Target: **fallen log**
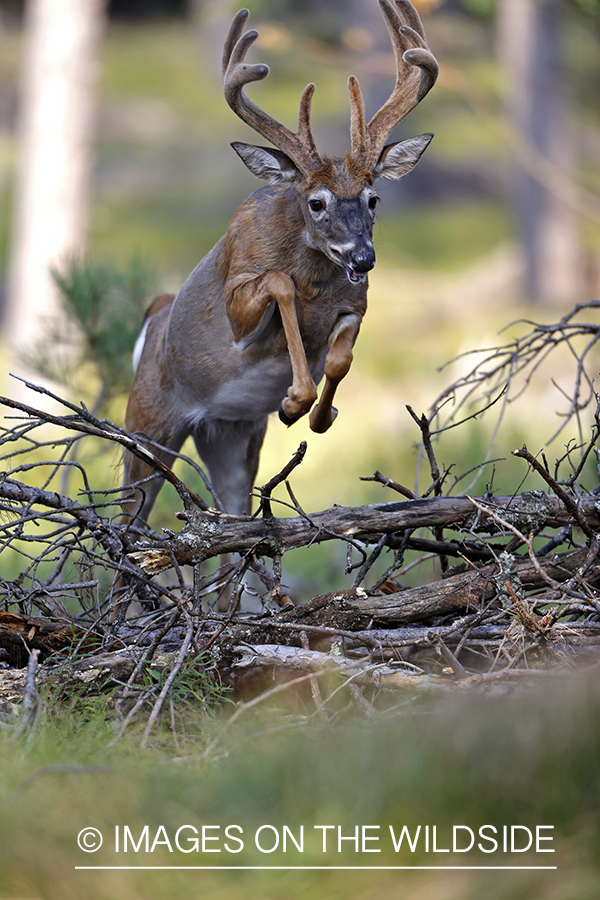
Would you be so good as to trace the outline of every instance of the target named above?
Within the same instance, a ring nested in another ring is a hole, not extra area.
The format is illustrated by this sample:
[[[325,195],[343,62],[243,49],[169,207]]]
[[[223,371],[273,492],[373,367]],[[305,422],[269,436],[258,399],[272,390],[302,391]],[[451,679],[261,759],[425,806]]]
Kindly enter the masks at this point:
[[[239,657],[232,666],[234,687],[245,694],[245,687],[241,683],[246,675],[256,682],[259,671],[272,680],[288,679],[300,675],[309,674],[334,676],[346,681],[350,678],[354,684],[360,687],[416,690],[417,689],[437,690],[452,687],[452,682],[446,679],[426,674],[403,670],[386,664],[370,664],[357,660],[307,649],[287,646],[266,644],[262,645],[245,645],[238,648]]]
[[[79,642],[80,649],[88,651],[97,647],[100,642],[98,638],[77,626],[69,619],[55,619],[38,616],[30,616],[0,611],[0,647],[7,651],[9,663],[17,667],[26,666],[28,657],[32,650],[40,651],[40,660],[43,661],[51,655]]]
[[[390,624],[425,620],[455,611],[480,609],[482,604],[491,599],[502,590],[502,582],[510,576],[515,576],[524,588],[542,587],[546,583],[542,572],[556,582],[564,582],[573,575],[585,560],[586,551],[576,551],[569,554],[557,555],[548,560],[540,560],[537,566],[527,557],[513,557],[505,571],[496,563],[477,569],[471,569],[435,582],[388,594],[365,596],[349,595],[345,601],[346,608],[364,617],[366,615],[377,621]]]
[[[310,626],[303,623],[293,623],[250,621],[243,626],[231,626],[220,647],[229,643],[231,653],[242,643],[265,643],[290,646],[302,646],[301,633],[306,633],[311,649],[328,650],[339,648],[345,653],[361,648],[367,653],[419,648],[431,649],[439,638],[451,646],[456,646],[467,632],[469,645],[478,647],[504,640],[510,629],[510,622],[477,625],[473,623],[477,616],[463,616],[446,626],[405,625],[395,628],[374,628],[352,631],[322,626]],[[552,633],[555,640],[571,648],[600,646],[600,623],[590,623],[579,621],[566,624],[557,622],[552,625]]]
[[[273,627],[279,622],[294,622],[298,624],[339,628],[351,631],[362,630],[372,622],[390,625],[426,620],[457,611],[477,611],[497,594],[502,592],[504,581],[514,576],[526,591],[546,585],[544,575],[558,583],[567,581],[580,567],[586,559],[586,549],[565,554],[555,554],[547,559],[540,559],[535,565],[528,556],[509,556],[505,561],[505,569],[496,563],[458,573],[431,583],[386,594],[371,594],[359,587],[320,595],[299,606],[287,609],[264,621],[264,627]],[[248,622],[235,628],[236,640],[252,640],[247,632]]]
[[[559,670],[546,668],[505,670],[494,673],[474,673],[458,681],[450,674],[435,675],[402,669],[402,665],[374,664],[301,648],[277,645],[249,645],[237,648],[239,657],[232,666],[229,680],[237,694],[247,699],[253,695],[268,694],[268,686],[288,682],[295,687],[299,676],[305,677],[307,688],[311,678],[321,676],[372,690],[406,691],[412,694],[422,691],[430,692],[470,690],[486,683],[517,682],[529,683],[540,676],[546,680],[550,674],[559,675]]]
[[[303,514],[290,518],[233,516],[215,510],[182,512],[177,515],[187,521],[181,532],[171,533],[161,542],[143,542],[130,552],[129,556],[147,575],[153,575],[172,567],[174,558],[179,565],[197,564],[207,559],[233,552],[271,557],[302,546],[337,539],[375,543],[383,536],[425,527],[461,529],[473,532],[494,533],[499,530],[495,515],[527,535],[538,526],[560,527],[572,521],[570,513],[558,498],[538,490],[512,496],[496,497],[476,507],[471,498],[463,496],[437,497],[352,507],[335,507],[308,515]],[[586,494],[579,502],[578,507],[581,514],[592,527],[600,529],[600,510],[596,496]]]

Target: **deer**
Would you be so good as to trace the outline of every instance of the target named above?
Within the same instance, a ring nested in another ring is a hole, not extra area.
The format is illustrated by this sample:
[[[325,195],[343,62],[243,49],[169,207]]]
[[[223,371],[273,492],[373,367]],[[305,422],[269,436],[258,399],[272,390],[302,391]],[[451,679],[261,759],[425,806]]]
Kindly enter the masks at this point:
[[[309,122],[315,84],[308,84],[301,95],[297,132],[293,132],[260,108],[243,93],[248,84],[268,77],[269,66],[246,62],[246,56],[259,32],[245,29],[249,13],[243,8],[234,18],[225,41],[222,62],[222,78],[225,100],[238,117],[272,145],[268,147],[235,142],[231,145],[251,173],[265,181],[236,211],[224,236],[197,265],[176,296],[163,294],[149,307],[134,353],[136,369],[126,412],[126,430],[163,448],[156,454],[169,467],[187,437],[192,436],[222,509],[233,515],[248,514],[268,417],[278,409],[281,421],[289,426],[308,413],[311,431],[325,433],[338,415],[333,403],[338,384],[350,370],[354,346],[367,305],[368,274],[374,266],[373,227],[378,196],[373,185],[378,178],[399,179],[416,165],[434,135],[428,133],[396,143],[385,144],[394,127],[424,98],[436,81],[439,66],[428,45],[420,18],[409,0],[378,0],[396,57],[396,83],[389,98],[367,124],[360,86],[354,75],[348,79],[351,149],[342,159],[319,155]],[[147,519],[162,483],[146,461],[125,451],[123,484],[134,488],[126,507],[128,517]],[[316,387],[324,376],[325,383],[319,400]]]

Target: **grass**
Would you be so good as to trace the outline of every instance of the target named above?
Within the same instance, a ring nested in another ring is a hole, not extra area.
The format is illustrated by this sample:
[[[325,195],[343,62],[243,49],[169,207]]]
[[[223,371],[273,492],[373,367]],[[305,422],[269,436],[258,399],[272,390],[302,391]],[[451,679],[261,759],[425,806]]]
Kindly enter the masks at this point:
[[[326,729],[304,723],[292,706],[245,716],[233,729],[191,714],[183,756],[165,736],[156,735],[154,748],[141,757],[135,751],[138,735],[131,733],[123,744],[107,747],[112,722],[99,708],[85,716],[76,708],[58,722],[50,708],[32,740],[15,744],[5,732],[0,737],[0,796],[3,812],[0,822],[0,896],[38,898],[176,897],[269,897],[302,897],[307,890],[334,899],[345,894],[463,898],[562,897],[566,900],[591,898],[599,866],[598,844],[600,779],[598,757],[600,694],[595,680],[574,675],[522,695],[458,695],[441,703],[432,698],[418,701],[408,696],[391,721],[365,725],[347,718]],[[425,852],[423,835],[413,854],[406,847],[394,854],[389,829],[407,826],[413,838],[419,825],[437,826],[437,849],[450,846],[453,824],[478,830],[483,824],[515,826],[532,829],[544,824],[555,853],[435,854]],[[80,865],[200,865],[419,866],[438,865],[557,865],[556,872],[411,872],[369,871],[222,872],[74,871]],[[185,824],[184,838],[210,825],[205,835],[220,839],[204,845],[221,853],[177,852],[174,833]],[[287,852],[260,853],[253,840],[260,826],[264,849],[287,827],[298,842],[304,825],[304,849],[301,855],[289,840]],[[343,842],[338,853],[337,825],[350,837],[356,826],[371,826],[364,834],[380,840],[365,846],[382,850],[377,854],[356,852],[353,842]],[[113,851],[116,825],[122,842],[126,824],[137,844],[148,825],[149,847],[159,837],[153,852]],[[88,825],[100,829],[106,840],[98,854],[84,854],[76,845],[77,834]],[[241,853],[226,852],[224,828],[234,824],[244,831],[229,831],[245,843]],[[323,853],[321,825],[334,825]],[[203,759],[208,737],[216,741],[215,753]],[[68,763],[72,771],[57,770]]]

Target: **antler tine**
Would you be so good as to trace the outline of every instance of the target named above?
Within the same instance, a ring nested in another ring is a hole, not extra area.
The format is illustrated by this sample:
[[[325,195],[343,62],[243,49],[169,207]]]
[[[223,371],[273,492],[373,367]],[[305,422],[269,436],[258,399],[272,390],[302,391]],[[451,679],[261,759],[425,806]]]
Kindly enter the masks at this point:
[[[311,104],[315,89],[314,83],[309,83],[305,88],[302,94],[300,102],[298,121],[298,129],[297,136],[301,143],[308,148],[312,159],[321,163],[321,159],[316,146],[312,132],[310,121]]]
[[[310,111],[311,101],[315,88],[314,84],[309,84],[303,92],[300,103],[298,132],[294,133],[247,98],[243,91],[244,86],[249,83],[266,78],[270,70],[266,64],[249,64],[245,62],[246,53],[259,35],[255,30],[242,33],[249,14],[247,8],[238,12],[231,25],[225,42],[222,63],[222,77],[225,97],[228,104],[243,121],[289,156],[303,174],[307,175],[323,164],[316,147],[310,125]]]
[[[351,113],[350,125],[351,141],[351,154],[354,159],[359,160],[364,158],[368,149],[368,141],[366,127],[364,102],[358,81],[354,76],[350,76],[348,80],[348,92],[350,101]]]
[[[233,51],[243,33],[243,30],[249,15],[249,10],[244,8],[238,11],[231,24],[225,41],[222,58],[221,73],[222,82],[224,81]]]
[[[420,35],[423,41],[425,46],[427,46],[425,33],[422,21],[417,10],[409,0],[396,0],[396,4],[407,26],[411,28]]]
[[[420,17],[410,0],[395,0],[395,6],[388,0],[378,0],[389,33],[396,61],[396,83],[391,95],[366,126],[365,152],[355,154],[353,143],[353,156],[369,171],[375,166],[385,143],[391,132],[396,126],[423,98],[435,83],[439,69],[437,61],[429,49]],[[361,92],[355,91],[351,98],[353,118],[360,121],[359,100],[355,97]]]

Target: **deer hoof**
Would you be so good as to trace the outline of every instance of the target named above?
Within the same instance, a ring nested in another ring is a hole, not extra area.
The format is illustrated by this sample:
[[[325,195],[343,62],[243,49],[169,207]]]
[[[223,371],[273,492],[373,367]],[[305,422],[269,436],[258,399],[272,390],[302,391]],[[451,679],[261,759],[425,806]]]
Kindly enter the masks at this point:
[[[297,421],[297,417],[295,418],[288,416],[284,410],[282,405],[279,409],[278,415],[281,422],[285,425],[289,427]]]
[[[321,414],[318,405],[312,412],[309,418],[310,429],[316,433],[325,433],[331,426],[335,420],[338,414],[338,410],[335,407],[331,407],[328,411],[326,415]]]

